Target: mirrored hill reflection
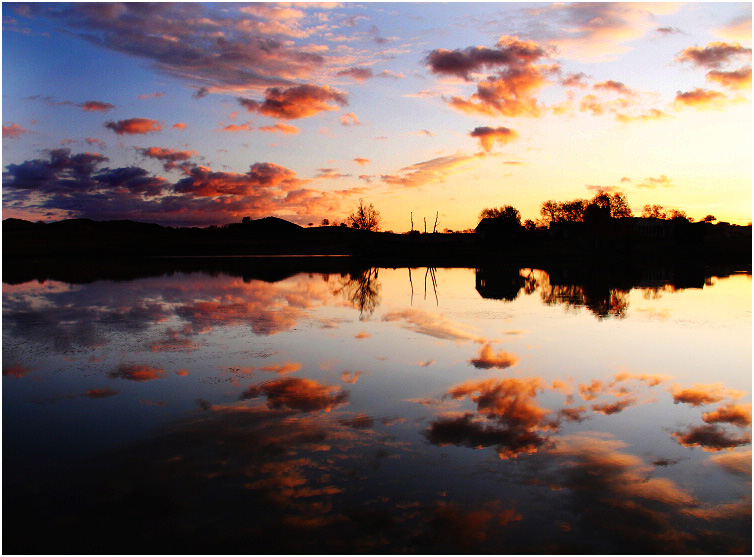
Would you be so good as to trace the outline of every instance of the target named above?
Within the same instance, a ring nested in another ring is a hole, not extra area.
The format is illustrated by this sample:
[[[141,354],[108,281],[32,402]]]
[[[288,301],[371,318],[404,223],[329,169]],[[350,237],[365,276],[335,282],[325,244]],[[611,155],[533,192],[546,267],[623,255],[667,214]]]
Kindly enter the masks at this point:
[[[671,270],[622,275],[566,270],[413,269],[357,269],[332,266],[270,280],[274,273],[177,272],[116,281],[104,277],[80,283],[52,280],[3,285],[3,435],[4,551],[8,553],[496,553],[751,553],[751,274],[711,270],[690,278]],[[420,296],[422,275],[435,294]]]

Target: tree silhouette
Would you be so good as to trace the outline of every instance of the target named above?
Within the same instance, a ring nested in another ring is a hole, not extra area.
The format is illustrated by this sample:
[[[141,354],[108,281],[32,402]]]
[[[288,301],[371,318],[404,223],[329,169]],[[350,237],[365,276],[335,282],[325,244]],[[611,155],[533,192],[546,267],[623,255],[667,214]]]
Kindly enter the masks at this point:
[[[514,222],[520,226],[521,217],[520,212],[511,205],[507,205],[499,208],[486,208],[482,210],[479,216],[480,219],[491,218],[505,220]]]
[[[347,219],[351,226],[353,228],[372,231],[378,231],[380,226],[381,217],[379,211],[377,211],[371,203],[367,206],[365,206],[362,199],[360,199],[359,206],[353,214],[352,212]]]
[[[648,204],[643,207],[642,217],[647,218],[667,219],[667,214],[664,209],[663,205],[650,205]]]

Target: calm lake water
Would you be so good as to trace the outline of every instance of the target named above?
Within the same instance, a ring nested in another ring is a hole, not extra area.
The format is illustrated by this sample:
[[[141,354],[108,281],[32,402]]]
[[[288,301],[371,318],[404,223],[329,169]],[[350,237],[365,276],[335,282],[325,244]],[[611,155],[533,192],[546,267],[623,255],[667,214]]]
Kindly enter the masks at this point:
[[[620,278],[531,269],[369,269],[351,273],[301,273],[268,281],[223,273],[181,272],[147,278],[70,283],[54,280],[3,284],[3,549],[4,553],[728,553],[751,553],[751,476],[752,288],[750,272],[683,273],[655,269]]]

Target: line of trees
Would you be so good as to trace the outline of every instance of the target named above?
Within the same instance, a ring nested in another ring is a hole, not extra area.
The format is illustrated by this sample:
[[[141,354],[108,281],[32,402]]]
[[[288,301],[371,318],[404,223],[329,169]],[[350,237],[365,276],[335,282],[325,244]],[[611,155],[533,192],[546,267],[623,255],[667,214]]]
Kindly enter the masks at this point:
[[[527,219],[522,225],[529,230],[537,226],[548,227],[553,223],[594,221],[596,220],[630,218],[634,216],[625,194],[618,192],[611,194],[604,192],[599,192],[591,200],[581,199],[559,202],[552,200],[544,201],[540,207],[540,219],[536,222]],[[661,205],[645,205],[642,210],[641,217],[666,220],[683,219],[693,222],[693,218],[688,217],[684,211],[673,209],[666,209]],[[484,208],[479,215],[479,219],[491,218],[498,219],[521,225],[521,216],[518,210],[510,205],[497,208]],[[717,220],[713,215],[708,215],[701,221],[711,223]]]
[[[590,201],[583,199],[561,202],[549,200],[544,202],[539,210],[542,217],[542,224],[548,226],[554,222],[581,222],[599,217],[622,218],[628,218],[633,216],[625,194],[618,192],[611,195],[601,191]]]

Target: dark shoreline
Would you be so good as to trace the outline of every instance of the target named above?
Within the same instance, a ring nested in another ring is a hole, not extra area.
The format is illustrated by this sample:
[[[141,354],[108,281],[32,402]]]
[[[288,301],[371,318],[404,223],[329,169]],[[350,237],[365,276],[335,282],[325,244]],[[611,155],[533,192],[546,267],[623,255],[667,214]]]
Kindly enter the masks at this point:
[[[588,269],[597,274],[636,275],[639,269],[654,267],[693,269],[696,276],[706,268],[751,272],[752,255],[751,228],[692,223],[694,235],[677,235],[673,238],[649,238],[618,227],[596,231],[578,222],[564,234],[556,230],[527,230],[522,228],[491,237],[478,233],[399,234],[350,229],[343,227],[302,227],[280,219],[268,218],[248,223],[206,228],[176,229],[130,221],[99,222],[77,219],[44,224],[12,219],[3,220],[3,283],[16,284],[30,280],[61,280],[67,282],[89,282],[100,279],[123,280],[181,272],[227,273],[247,279],[275,281],[300,272],[331,274],[354,274],[371,267],[413,268],[420,267],[506,268],[573,269],[572,274]]]

